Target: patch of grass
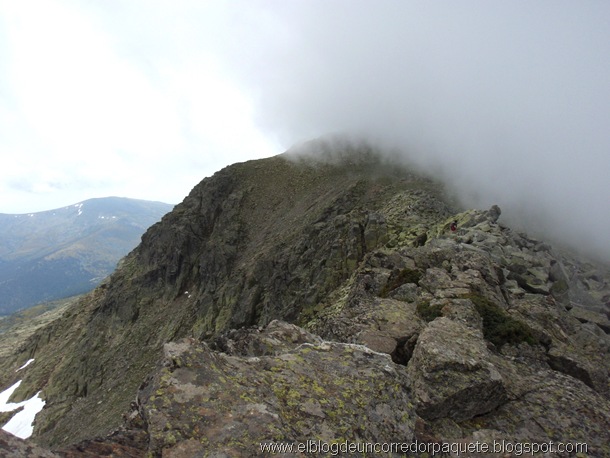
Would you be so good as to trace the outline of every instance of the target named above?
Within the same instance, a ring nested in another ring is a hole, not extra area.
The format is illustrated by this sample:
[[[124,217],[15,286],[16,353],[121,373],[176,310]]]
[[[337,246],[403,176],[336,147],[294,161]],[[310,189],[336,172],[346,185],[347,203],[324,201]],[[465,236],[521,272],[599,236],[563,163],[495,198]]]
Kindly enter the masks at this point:
[[[385,284],[380,293],[380,297],[386,297],[393,290],[404,284],[409,283],[413,283],[418,285],[421,278],[422,274],[419,270],[404,268],[396,274],[392,273]]]
[[[416,310],[419,315],[427,322],[431,322],[436,318],[442,315],[441,311],[444,305],[440,304],[431,305],[430,301],[422,301],[418,302]]]
[[[554,297],[558,298],[564,296],[569,290],[569,286],[567,282],[563,279],[554,282],[551,287],[550,292]]]
[[[512,344],[518,344],[523,342],[534,345],[539,343],[532,330],[528,325],[512,317],[500,307],[488,299],[480,295],[473,293],[462,296],[472,301],[476,309],[483,321],[483,329],[484,337],[498,347],[507,343]]]
[[[296,323],[300,326],[305,326],[311,321],[318,317],[323,310],[325,309],[325,305],[322,303],[316,303],[311,305],[306,305],[301,311],[298,318]]]

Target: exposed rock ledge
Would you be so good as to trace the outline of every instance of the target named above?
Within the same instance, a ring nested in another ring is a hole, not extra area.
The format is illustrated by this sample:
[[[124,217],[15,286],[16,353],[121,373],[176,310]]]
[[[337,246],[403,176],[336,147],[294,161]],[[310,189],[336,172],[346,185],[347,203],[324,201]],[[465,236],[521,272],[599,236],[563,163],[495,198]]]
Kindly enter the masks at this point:
[[[197,456],[220,457],[240,457],[263,456],[258,445],[266,441],[303,442],[308,440],[374,442],[452,441],[505,439],[515,441],[551,440],[561,437],[577,440],[584,435],[599,439],[588,447],[604,456],[610,419],[609,401],[576,380],[552,370],[533,371],[489,351],[480,331],[459,321],[443,317],[433,321],[421,334],[412,357],[407,366],[394,363],[388,354],[376,352],[362,345],[328,342],[292,324],[273,320],[266,328],[251,328],[232,331],[209,345],[193,338],[165,344],[163,363],[140,388],[133,410],[126,418],[126,427],[105,438],[93,439],[52,453],[15,438],[0,435],[0,450],[10,450],[13,457],[159,456],[176,458]],[[283,457],[302,456],[297,453],[284,453]]]

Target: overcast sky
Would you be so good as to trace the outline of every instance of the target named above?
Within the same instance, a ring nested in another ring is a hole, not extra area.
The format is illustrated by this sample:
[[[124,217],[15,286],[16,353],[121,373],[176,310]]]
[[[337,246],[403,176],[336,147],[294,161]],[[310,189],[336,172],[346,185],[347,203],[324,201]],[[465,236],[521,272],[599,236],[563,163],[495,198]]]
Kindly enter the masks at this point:
[[[507,218],[546,230],[573,243],[583,243],[610,254],[610,1],[385,1],[381,0],[171,1],[167,0],[27,1],[0,0],[0,213],[23,213],[53,208],[93,197],[115,195],[177,203],[203,178],[230,163],[278,154],[296,143],[333,132],[354,133],[399,148],[405,155],[449,179],[466,203],[487,206],[498,202]]]

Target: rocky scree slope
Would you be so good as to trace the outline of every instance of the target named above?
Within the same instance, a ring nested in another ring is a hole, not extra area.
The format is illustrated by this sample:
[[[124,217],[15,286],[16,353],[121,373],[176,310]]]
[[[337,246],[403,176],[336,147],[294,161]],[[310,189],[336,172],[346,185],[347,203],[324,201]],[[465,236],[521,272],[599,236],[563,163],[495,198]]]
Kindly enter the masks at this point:
[[[497,222],[501,210],[455,212],[443,197],[438,184],[367,154],[333,163],[292,162],[280,157],[231,166],[198,185],[181,205],[145,234],[142,244],[128,256],[111,279],[45,329],[39,330],[3,368],[13,368],[35,356],[15,397],[26,397],[42,389],[48,404],[36,419],[35,440],[52,448],[62,456],[86,456],[87,450],[114,450],[118,456],[254,456],[260,441],[346,440],[383,442],[440,441],[587,441],[591,456],[608,456],[610,422],[608,285],[608,269],[567,256]],[[6,369],[1,383],[7,387],[14,372]],[[451,220],[458,220],[458,232],[449,231]]]

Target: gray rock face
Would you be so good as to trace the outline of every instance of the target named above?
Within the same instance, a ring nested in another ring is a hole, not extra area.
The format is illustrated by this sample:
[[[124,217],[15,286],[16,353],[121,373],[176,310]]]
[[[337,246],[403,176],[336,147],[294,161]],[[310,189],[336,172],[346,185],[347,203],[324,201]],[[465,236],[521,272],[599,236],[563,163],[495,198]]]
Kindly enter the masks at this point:
[[[561,272],[579,264],[547,248],[537,252],[540,243],[499,225],[491,225],[484,213],[467,212],[452,219],[471,223],[451,235],[444,222],[443,230],[433,227],[428,242],[423,246],[404,248],[392,254],[376,254],[364,260],[354,279],[366,279],[367,289],[353,285],[352,294],[310,323],[310,328],[324,337],[340,338],[346,341],[377,345],[377,350],[388,352],[392,344],[381,345],[370,336],[391,335],[397,344],[392,354],[404,348],[403,357],[395,362],[406,365],[417,417],[415,439],[434,442],[449,441],[503,440],[510,441],[560,441],[567,438],[588,443],[591,455],[609,456],[610,397],[608,389],[610,362],[610,340],[604,329],[606,315],[574,304],[569,311],[555,295],[543,288],[562,281]],[[403,284],[397,283],[392,272],[396,265],[420,275],[407,274]],[[511,279],[509,267],[518,264],[523,265],[521,284]],[[566,288],[587,274],[577,270]],[[527,282],[544,286],[533,292]],[[386,298],[379,298],[379,292],[389,290]],[[569,414],[562,406],[562,402],[569,404]],[[576,408],[577,403],[588,407]]]
[[[498,219],[501,214],[501,210],[500,209],[497,205],[493,205],[488,212],[488,215],[491,223],[496,223]]]
[[[35,445],[22,440],[0,429],[0,456],[7,458],[59,458],[59,455]]]
[[[150,439],[148,453],[172,457],[209,456],[247,457],[264,454],[259,444],[274,442],[295,443],[315,439],[329,444],[345,440],[389,442],[399,437],[406,442],[412,441],[415,419],[404,367],[394,365],[388,355],[377,353],[363,346],[326,342],[290,324],[274,321],[265,329],[239,333],[237,342],[225,339],[225,345],[232,349],[231,354],[211,351],[207,345],[193,340],[183,340],[177,343],[166,344],[164,368],[155,374],[138,395],[139,411],[145,421]],[[300,456],[296,452],[284,456]]]
[[[416,412],[426,420],[434,420],[440,418],[450,418],[457,421],[467,420],[489,412],[505,402],[507,395],[502,376],[492,362],[481,332],[471,328],[460,322],[441,317],[431,322],[420,335],[412,358],[409,362],[408,369],[409,378],[416,400]]]

